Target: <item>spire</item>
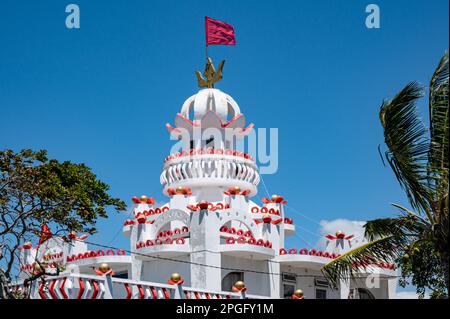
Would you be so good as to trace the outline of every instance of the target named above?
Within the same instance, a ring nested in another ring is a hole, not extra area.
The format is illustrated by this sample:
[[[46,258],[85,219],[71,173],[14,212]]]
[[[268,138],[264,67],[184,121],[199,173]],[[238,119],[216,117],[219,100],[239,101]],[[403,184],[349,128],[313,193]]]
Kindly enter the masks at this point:
[[[198,86],[201,87],[214,88],[214,84],[222,79],[222,71],[225,61],[226,60],[221,61],[218,66],[218,70],[216,71],[211,58],[207,56],[207,62],[203,74],[205,77],[205,79],[199,71],[195,72],[197,76],[198,82]]]

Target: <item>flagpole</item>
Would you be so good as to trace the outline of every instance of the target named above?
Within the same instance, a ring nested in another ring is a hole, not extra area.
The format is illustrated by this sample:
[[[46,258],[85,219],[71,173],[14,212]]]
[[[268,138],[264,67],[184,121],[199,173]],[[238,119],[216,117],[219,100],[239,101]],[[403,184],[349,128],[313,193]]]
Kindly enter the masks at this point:
[[[208,53],[208,45],[206,45],[206,61],[208,61],[208,56],[209,58]]]

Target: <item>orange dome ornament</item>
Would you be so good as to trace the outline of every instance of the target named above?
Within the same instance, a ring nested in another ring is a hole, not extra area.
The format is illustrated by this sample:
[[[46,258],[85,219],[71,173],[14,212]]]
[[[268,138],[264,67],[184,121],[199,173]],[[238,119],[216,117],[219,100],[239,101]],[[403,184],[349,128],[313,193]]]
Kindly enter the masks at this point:
[[[238,281],[233,285],[232,290],[234,292],[245,292],[247,289],[245,283],[242,281]]]
[[[115,274],[107,263],[101,263],[98,268],[99,269],[95,269],[95,273],[98,275],[102,276],[111,275],[111,276]]]
[[[292,296],[292,299],[304,299],[304,295],[302,290],[301,289],[297,289]]]
[[[242,191],[241,192],[241,188],[239,186],[235,186],[230,188],[226,191],[224,191],[224,194],[229,196],[232,195],[241,195],[246,196],[251,193],[251,191],[250,189],[246,189]]]
[[[169,284],[174,285],[180,285],[184,283],[184,280],[179,273],[172,273],[172,274],[169,280],[168,281]]]
[[[339,230],[334,234],[336,235],[327,234],[324,236],[330,240],[334,240],[341,239],[349,240],[353,238],[354,236],[353,234],[351,235],[346,236],[346,235],[343,231]]]
[[[282,196],[278,195],[272,195],[270,200],[265,197],[262,197],[261,199],[265,204],[274,203],[281,204],[283,205],[287,203],[287,202]]]

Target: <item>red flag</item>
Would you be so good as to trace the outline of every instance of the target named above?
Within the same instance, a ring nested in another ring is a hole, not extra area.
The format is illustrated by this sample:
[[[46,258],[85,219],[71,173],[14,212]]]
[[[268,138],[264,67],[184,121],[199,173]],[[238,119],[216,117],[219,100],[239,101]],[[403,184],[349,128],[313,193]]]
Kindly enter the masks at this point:
[[[41,233],[38,245],[40,245],[49,239],[53,236],[50,230],[46,224],[44,222],[41,227]]]
[[[235,45],[236,43],[234,29],[230,24],[220,21],[212,19],[208,17],[205,17],[206,41],[206,45]]]

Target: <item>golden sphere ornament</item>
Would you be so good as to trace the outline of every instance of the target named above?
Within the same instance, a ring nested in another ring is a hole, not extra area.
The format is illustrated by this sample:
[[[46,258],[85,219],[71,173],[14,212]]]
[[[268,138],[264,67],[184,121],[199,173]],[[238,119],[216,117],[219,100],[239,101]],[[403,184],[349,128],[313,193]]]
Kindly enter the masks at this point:
[[[245,283],[242,281],[237,281],[234,285],[237,289],[242,290],[244,287],[245,289]]]
[[[241,190],[239,186],[235,186],[234,185],[233,190],[235,193],[240,193]]]
[[[172,281],[176,283],[180,281],[181,279],[181,275],[178,273],[173,273],[170,278]]]
[[[176,193],[180,194],[184,192],[184,187],[179,186],[179,187],[176,188]]]
[[[304,295],[302,290],[301,289],[297,289],[296,291],[295,289],[294,295],[298,297],[302,297]]]
[[[100,263],[99,270],[103,273],[105,273],[110,270],[110,268],[108,264],[106,263],[102,263],[101,265]]]

